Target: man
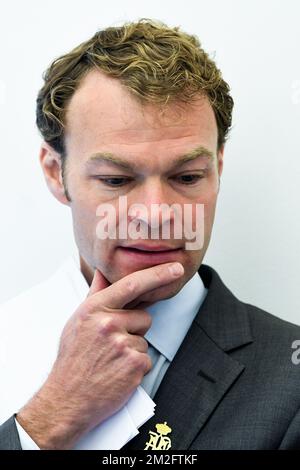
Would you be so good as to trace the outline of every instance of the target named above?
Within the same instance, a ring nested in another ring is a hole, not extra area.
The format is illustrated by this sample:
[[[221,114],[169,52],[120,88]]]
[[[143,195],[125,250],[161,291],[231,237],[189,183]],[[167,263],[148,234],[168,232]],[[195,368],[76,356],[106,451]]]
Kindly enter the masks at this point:
[[[6,349],[3,401],[26,383],[26,377],[31,376],[34,389],[27,389],[28,400],[16,399],[0,429],[0,448],[71,449],[83,437],[122,410],[138,386],[142,386],[156,404],[155,415],[139,428],[139,434],[122,449],[294,449],[300,447],[300,417],[299,370],[292,360],[292,344],[300,335],[300,329],[238,299],[229,291],[215,271],[202,263],[210,240],[223,165],[224,148],[231,122],[233,103],[228,86],[215,64],[203,50],[195,37],[152,21],[141,21],[97,32],[91,39],[53,62],[45,75],[45,82],[37,101],[37,124],[43,137],[40,160],[49,190],[59,202],[69,206],[72,212],[75,238],[79,254],[80,280],[75,268],[58,276],[59,293],[51,282],[4,306],[1,313],[2,336]],[[190,209],[190,230],[203,231],[203,244],[187,250],[188,229],[181,238],[164,239],[160,232],[166,222],[175,227],[177,211],[169,210],[167,218],[159,212],[159,238],[119,237],[107,221],[109,237],[102,237],[99,229],[99,205],[115,209],[115,228],[128,221],[137,221],[140,228],[152,229],[155,223],[138,210],[124,214],[119,207],[125,197],[129,208],[138,203],[149,211],[161,204]],[[70,284],[88,284],[88,291],[83,289],[72,311],[64,304]],[[49,372],[43,377],[37,361],[51,349],[53,354],[62,330],[57,357],[49,356]],[[204,208],[201,228],[197,224],[198,207]],[[27,348],[35,351],[28,356]]]

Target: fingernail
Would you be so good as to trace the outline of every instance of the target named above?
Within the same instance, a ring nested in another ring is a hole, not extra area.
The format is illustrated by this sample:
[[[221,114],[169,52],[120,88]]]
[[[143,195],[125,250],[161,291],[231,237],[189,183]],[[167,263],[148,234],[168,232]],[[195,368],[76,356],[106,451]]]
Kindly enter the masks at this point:
[[[183,274],[184,270],[183,266],[179,263],[175,263],[170,266],[169,265],[169,269],[172,275],[177,276],[179,276]]]

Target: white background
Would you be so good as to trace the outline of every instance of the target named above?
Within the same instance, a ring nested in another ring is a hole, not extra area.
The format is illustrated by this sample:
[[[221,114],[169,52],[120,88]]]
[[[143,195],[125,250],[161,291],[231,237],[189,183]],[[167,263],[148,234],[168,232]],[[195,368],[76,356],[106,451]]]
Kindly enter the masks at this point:
[[[144,17],[159,19],[172,26],[180,25],[182,29],[198,35],[205,49],[213,55],[225,78],[231,86],[235,101],[234,126],[225,154],[225,163],[212,239],[204,262],[214,267],[231,290],[241,299],[259,306],[282,318],[300,324],[299,268],[300,262],[299,238],[300,164],[300,2],[296,0],[226,0],[148,1],[126,0],[103,1],[87,0],[79,2],[69,0],[33,1],[1,1],[0,28],[0,127],[1,131],[0,210],[1,218],[0,271],[0,303],[49,276],[74,247],[69,209],[61,205],[48,193],[38,161],[40,138],[35,127],[35,99],[42,82],[42,73],[53,59],[90,37],[97,29]]]

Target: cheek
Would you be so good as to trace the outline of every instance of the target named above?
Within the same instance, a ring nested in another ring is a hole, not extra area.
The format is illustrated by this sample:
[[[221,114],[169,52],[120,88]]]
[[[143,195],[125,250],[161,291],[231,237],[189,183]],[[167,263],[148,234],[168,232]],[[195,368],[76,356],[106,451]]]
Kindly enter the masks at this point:
[[[83,205],[73,205],[72,208],[72,213],[73,219],[76,225],[86,231],[90,231],[92,227],[95,227],[97,222],[96,213],[93,209],[94,208],[90,208],[85,204],[81,204]]]
[[[216,205],[218,193],[218,185],[208,187],[206,192],[204,192],[198,200],[197,203],[203,207],[197,211],[195,206],[193,211],[193,215],[194,227],[197,220],[203,219],[205,227],[205,233],[208,227],[210,227],[214,219]]]
[[[96,215],[96,207],[94,207],[94,204],[90,204],[87,200],[73,199],[71,206],[73,223],[74,233],[77,242],[81,247],[88,244],[91,245],[96,238],[96,230],[98,219]]]
[[[210,233],[211,231],[214,220],[215,215],[216,203],[217,200],[215,196],[215,198],[207,202],[204,207],[204,230],[206,234]]]

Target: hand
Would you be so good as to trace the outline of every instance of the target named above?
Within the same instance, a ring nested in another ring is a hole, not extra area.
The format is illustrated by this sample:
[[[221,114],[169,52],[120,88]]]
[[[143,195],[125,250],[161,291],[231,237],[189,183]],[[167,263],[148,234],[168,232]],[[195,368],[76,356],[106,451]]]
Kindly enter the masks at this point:
[[[71,449],[80,437],[124,406],[145,375],[151,368],[151,361],[147,353],[147,342],[143,337],[151,325],[151,316],[138,305],[132,311],[125,306],[131,304],[141,295],[163,285],[167,285],[182,275],[184,271],[180,263],[166,263],[132,273],[111,285],[98,270],[95,270],[94,277],[87,297],[67,322],[62,332],[58,354],[55,362],[46,382],[27,404],[17,413],[17,420],[41,449]],[[182,269],[176,274],[171,268],[175,265]]]

